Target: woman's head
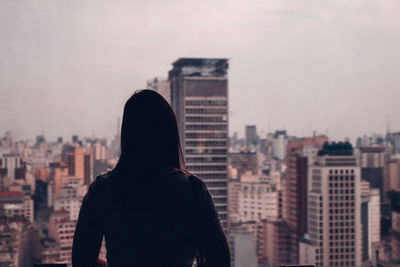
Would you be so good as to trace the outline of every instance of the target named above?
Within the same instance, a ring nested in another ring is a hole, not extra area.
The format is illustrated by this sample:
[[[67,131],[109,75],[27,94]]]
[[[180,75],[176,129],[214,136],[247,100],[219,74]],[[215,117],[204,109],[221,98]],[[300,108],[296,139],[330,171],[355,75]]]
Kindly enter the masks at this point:
[[[129,98],[125,105],[121,130],[121,153],[119,161],[116,168],[119,169],[129,170],[135,172],[146,171],[156,171],[168,168],[183,168],[183,160],[176,117],[171,107],[165,99],[155,91],[149,90],[142,90],[137,92]]]

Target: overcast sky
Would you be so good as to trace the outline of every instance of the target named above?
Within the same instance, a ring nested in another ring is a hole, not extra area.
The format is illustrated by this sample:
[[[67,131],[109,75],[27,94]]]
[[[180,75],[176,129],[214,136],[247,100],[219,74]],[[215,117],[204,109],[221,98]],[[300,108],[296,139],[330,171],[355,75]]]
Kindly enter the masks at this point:
[[[9,129],[19,138],[32,138],[44,131],[47,139],[53,140],[58,136],[69,137],[73,134],[111,137],[117,132],[117,117],[121,117],[124,101],[137,89],[144,88],[146,80],[156,76],[166,76],[172,62],[181,57],[221,57],[230,59],[229,78],[230,132],[238,131],[243,136],[244,124],[256,124],[261,134],[284,128],[292,135],[305,136],[315,130],[319,133],[328,133],[332,139],[340,140],[347,136],[353,139],[358,135],[385,132],[388,119],[392,131],[400,131],[400,0],[246,0],[158,1],[48,0],[0,0],[0,136]]]

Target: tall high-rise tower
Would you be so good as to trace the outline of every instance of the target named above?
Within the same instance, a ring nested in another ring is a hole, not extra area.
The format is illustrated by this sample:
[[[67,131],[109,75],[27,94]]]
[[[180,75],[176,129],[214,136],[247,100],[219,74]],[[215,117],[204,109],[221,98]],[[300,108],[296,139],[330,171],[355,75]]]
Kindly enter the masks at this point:
[[[309,168],[308,179],[308,213],[307,232],[310,239],[303,239],[299,247],[300,264],[315,264],[315,266],[361,266],[361,250],[362,246],[361,227],[361,217],[360,168],[356,163],[356,158],[353,154],[352,146],[348,143],[340,144],[325,144],[319,153],[315,164]]]
[[[228,143],[228,81],[227,77],[228,59],[223,59],[181,58],[174,62],[172,70],[169,73],[169,78],[171,85],[171,104],[176,114],[180,133],[182,147],[185,159],[187,170],[201,178],[207,185],[217,208],[222,225],[226,230],[228,217],[227,212],[227,165]]]

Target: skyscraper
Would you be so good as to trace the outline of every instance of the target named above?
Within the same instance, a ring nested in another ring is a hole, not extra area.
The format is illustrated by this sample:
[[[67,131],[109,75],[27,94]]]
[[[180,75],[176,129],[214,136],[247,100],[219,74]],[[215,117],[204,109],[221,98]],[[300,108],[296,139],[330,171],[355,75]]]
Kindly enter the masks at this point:
[[[258,144],[259,140],[259,138],[257,134],[257,130],[256,125],[246,125],[245,130],[245,134],[246,146],[248,150],[254,150]]]
[[[182,58],[174,62],[172,70],[169,73],[169,79],[171,86],[171,104],[176,114],[186,166],[187,170],[201,178],[207,185],[217,208],[222,225],[226,230],[228,217],[227,212],[227,165],[228,143],[228,81],[227,77],[228,59]]]
[[[340,144],[325,144],[317,157],[317,162],[309,168],[308,179],[308,215],[307,232],[309,236],[309,240],[304,240],[300,244],[300,264],[315,264],[315,266],[361,266],[361,222],[360,218],[361,214],[361,198],[360,187],[361,177],[360,168],[356,163],[356,159],[353,155],[353,151],[352,146],[348,143]]]
[[[308,178],[308,166],[313,164],[317,155],[318,151],[328,139],[326,136],[313,136],[315,137],[303,138],[299,141],[289,141],[286,150],[286,162],[287,168],[285,180],[284,201],[284,211],[283,216],[288,225],[291,230],[291,236],[290,240],[291,248],[289,252],[290,256],[290,263],[294,264],[298,264],[298,252],[299,240],[306,233],[307,227],[307,190],[308,186],[307,182]]]

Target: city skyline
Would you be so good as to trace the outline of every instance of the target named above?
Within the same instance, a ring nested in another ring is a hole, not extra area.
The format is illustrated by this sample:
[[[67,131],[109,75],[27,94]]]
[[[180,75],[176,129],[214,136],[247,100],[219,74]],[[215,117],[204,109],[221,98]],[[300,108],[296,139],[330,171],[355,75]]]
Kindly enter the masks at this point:
[[[25,1],[21,2],[2,1],[0,7],[2,16],[0,54],[2,60],[0,64],[0,117],[1,133],[9,129],[21,139],[32,138],[43,131],[48,139],[55,139],[61,132],[64,137],[76,134],[83,136],[97,135],[112,138],[116,131],[116,118],[122,116],[123,103],[137,89],[145,88],[146,81],[156,76],[166,77],[173,61],[181,57],[215,57],[229,58],[229,99],[230,135],[236,131],[243,137],[245,124],[257,124],[260,134],[283,129],[296,136],[310,136],[315,129],[318,134],[328,134],[331,139],[340,141],[349,136],[352,141],[361,134],[385,133],[389,121],[392,132],[400,130],[400,110],[396,102],[400,95],[400,51],[400,19],[397,15],[400,7],[397,1],[334,1],[322,2],[316,1],[252,1],[191,2],[179,3],[175,1],[144,3],[118,1],[111,4],[105,1],[88,2],[72,1]]]

